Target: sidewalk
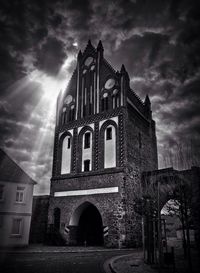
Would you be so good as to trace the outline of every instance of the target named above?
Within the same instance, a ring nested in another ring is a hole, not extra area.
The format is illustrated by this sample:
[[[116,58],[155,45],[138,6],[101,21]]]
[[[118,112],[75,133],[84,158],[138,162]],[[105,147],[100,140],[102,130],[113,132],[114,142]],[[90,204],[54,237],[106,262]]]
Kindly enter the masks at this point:
[[[112,273],[154,273],[159,272],[155,269],[151,268],[151,266],[144,263],[143,259],[143,255],[142,251],[138,251],[137,253],[135,250],[133,254],[132,254],[115,257],[109,260],[109,264],[110,270]]]
[[[32,245],[21,247],[4,247],[0,248],[0,253],[74,253],[79,252],[77,253],[86,252],[106,252],[111,251],[109,252],[118,251],[121,249],[114,248],[116,249],[111,248],[99,247],[94,246],[96,247],[72,246],[48,246],[37,244],[32,244]],[[131,250],[133,249],[128,249]]]
[[[132,252],[132,254],[114,257],[110,259],[107,263],[110,269],[111,270],[105,270],[109,273],[158,273],[159,269],[155,267],[157,266],[152,266],[145,263],[144,264],[143,253],[142,251],[136,251],[138,250]],[[192,261],[193,269],[189,268],[188,267],[188,261],[182,257],[184,256],[179,253],[176,252],[175,261],[175,270],[172,265],[166,265],[161,268],[161,272],[164,273],[174,273],[172,272],[181,273],[195,273],[199,272],[200,266],[199,261],[198,252],[193,250],[192,253]]]

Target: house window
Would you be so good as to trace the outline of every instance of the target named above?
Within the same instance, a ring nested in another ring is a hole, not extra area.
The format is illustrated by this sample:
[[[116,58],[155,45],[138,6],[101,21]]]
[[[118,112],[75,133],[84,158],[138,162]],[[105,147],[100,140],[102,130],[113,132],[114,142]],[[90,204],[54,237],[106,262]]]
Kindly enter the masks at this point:
[[[0,201],[2,201],[4,197],[4,185],[0,185]]]
[[[106,130],[106,140],[111,140],[112,138],[112,127],[108,127]]]
[[[26,188],[22,187],[17,187],[16,198],[16,202],[21,203],[23,203],[24,199],[24,189]]]
[[[14,220],[13,218],[12,226],[11,235],[21,235],[22,229],[22,218],[15,218]]]
[[[86,132],[88,133],[85,133],[84,145],[84,149],[90,148],[90,132]]]
[[[84,171],[89,171],[90,169],[90,160],[84,160]]]

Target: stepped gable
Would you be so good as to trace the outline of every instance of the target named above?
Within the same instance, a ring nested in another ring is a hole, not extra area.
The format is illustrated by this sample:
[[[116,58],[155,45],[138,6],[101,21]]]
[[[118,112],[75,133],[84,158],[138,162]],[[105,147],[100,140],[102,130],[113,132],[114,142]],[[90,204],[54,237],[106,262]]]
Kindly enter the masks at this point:
[[[36,182],[31,178],[14,162],[4,151],[0,149],[0,179],[1,181],[5,181],[17,183],[36,184]]]
[[[76,93],[76,83],[77,71],[77,67],[76,67],[68,83],[63,95],[63,102],[64,104],[64,100],[67,95],[71,94],[75,95]]]

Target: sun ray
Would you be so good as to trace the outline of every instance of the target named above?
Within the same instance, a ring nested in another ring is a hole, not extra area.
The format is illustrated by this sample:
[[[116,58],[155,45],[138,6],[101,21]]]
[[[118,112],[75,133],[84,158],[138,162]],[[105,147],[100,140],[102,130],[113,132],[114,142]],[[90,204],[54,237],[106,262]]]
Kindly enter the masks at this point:
[[[31,148],[28,148],[29,157],[29,161],[25,161],[21,163],[22,166],[27,173],[34,179],[38,179],[36,171],[37,167],[43,167],[40,166],[41,158],[45,158],[44,151],[49,154],[52,149],[56,109],[57,97],[61,89],[64,91],[69,80],[68,70],[71,64],[76,57],[72,55],[66,59],[57,76],[56,77],[47,75],[46,73],[37,69],[34,70],[25,77],[21,79],[11,86],[9,88],[13,90],[12,94],[8,95],[8,98],[11,104],[14,105],[18,96],[20,96],[23,100],[23,92],[26,92],[26,88],[30,88],[33,84],[33,92],[40,91],[41,95],[37,101],[36,105],[26,104],[26,101],[21,101],[22,106],[27,107],[26,112],[30,111],[31,107],[31,111],[24,122],[24,124],[27,124],[31,126],[23,126],[22,130],[18,136],[18,139],[23,139],[23,136],[29,136],[32,134],[35,136],[31,143]],[[14,157],[15,143],[13,146],[9,148]],[[25,142],[24,147],[27,147]],[[36,88],[34,85],[36,83]]]

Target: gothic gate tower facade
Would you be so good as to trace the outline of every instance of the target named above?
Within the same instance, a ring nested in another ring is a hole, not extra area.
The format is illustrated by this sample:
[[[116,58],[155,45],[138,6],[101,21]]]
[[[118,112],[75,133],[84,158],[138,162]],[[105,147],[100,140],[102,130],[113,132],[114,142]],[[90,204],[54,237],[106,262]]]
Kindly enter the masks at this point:
[[[68,245],[104,245],[108,247],[115,247],[136,246],[141,244],[141,221],[139,217],[134,211],[134,197],[137,192],[141,179],[142,172],[157,169],[157,145],[155,131],[155,123],[152,119],[151,104],[147,95],[144,103],[131,89],[129,83],[129,76],[123,64],[120,71],[114,70],[104,57],[104,51],[101,40],[96,49],[89,41],[83,53],[80,51],[77,57],[77,66],[64,93],[58,97],[54,147],[53,166],[50,194],[50,202],[48,216],[48,225],[59,231]]]

